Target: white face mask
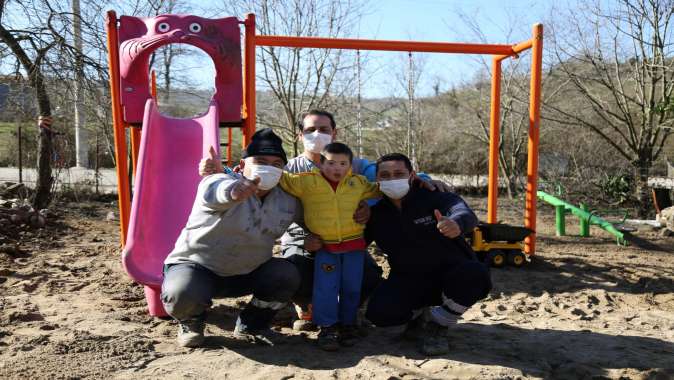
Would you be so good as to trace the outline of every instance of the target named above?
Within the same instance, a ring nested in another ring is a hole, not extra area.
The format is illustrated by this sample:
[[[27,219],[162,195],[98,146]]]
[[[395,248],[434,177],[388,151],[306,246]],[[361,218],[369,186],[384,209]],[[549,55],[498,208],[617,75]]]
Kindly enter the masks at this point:
[[[264,165],[251,164],[250,171],[249,179],[253,179],[258,176],[261,180],[259,184],[258,183],[258,188],[262,190],[269,190],[277,185],[282,175],[283,170],[274,166]]]
[[[397,200],[403,198],[409,191],[410,187],[409,182],[409,178],[405,178],[403,179],[399,179],[383,181],[379,181],[380,190],[387,196],[392,199],[396,199]]]
[[[322,133],[315,131],[316,132],[305,134],[303,136],[303,142],[305,149],[313,153],[320,153],[324,147],[332,141],[332,135]]]

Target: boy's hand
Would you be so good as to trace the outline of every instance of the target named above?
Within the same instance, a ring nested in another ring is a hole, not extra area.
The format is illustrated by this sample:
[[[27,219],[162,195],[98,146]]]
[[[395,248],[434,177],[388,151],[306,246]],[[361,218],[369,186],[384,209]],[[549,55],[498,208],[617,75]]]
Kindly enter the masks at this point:
[[[371,215],[371,211],[366,201],[362,200],[359,203],[357,210],[354,213],[353,218],[355,222],[361,224],[365,224],[368,222]]]
[[[458,224],[453,220],[447,217],[442,215],[439,210],[435,209],[434,214],[437,221],[437,227],[440,233],[445,236],[449,238],[456,238],[461,234],[461,230]]]
[[[209,150],[209,157],[202,158],[199,164],[199,172],[200,176],[207,176],[212,174],[221,173],[223,172],[223,167],[221,163],[216,156],[215,149],[211,146]]]
[[[304,238],[304,247],[307,251],[312,252],[318,251],[323,245],[323,242],[320,236],[314,234],[310,234]]]
[[[262,178],[257,177],[252,180],[250,180],[244,177],[236,181],[230,193],[230,197],[235,201],[241,201],[246,199],[256,193],[258,189],[258,186]]]
[[[416,173],[413,173],[411,178],[412,184],[430,191],[437,191],[445,193],[447,192],[451,192],[452,190],[450,186],[444,182],[439,180],[433,180],[427,181],[416,175]]]

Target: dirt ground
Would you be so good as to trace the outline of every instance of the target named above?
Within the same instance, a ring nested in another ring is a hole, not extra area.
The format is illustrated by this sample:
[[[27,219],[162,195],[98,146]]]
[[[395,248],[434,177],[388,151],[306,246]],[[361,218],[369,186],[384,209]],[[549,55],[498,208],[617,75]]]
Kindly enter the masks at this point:
[[[649,243],[644,247],[618,247],[612,238],[593,227],[593,238],[554,237],[553,209],[540,206],[538,255],[524,268],[493,269],[494,288],[490,296],[467,312],[463,321],[449,332],[450,352],[442,357],[426,358],[418,352],[414,343],[398,340],[395,331],[373,328],[357,346],[334,353],[321,352],[314,344],[315,336],[291,332],[291,310],[286,310],[276,319],[276,328],[291,336],[287,344],[274,347],[249,346],[233,341],[231,333],[237,311],[246,299],[218,300],[208,318],[206,347],[198,349],[177,348],[174,342],[177,327],[173,321],[153,318],[147,315],[142,288],[131,281],[121,267],[118,247],[119,223],[105,218],[116,207],[110,202],[68,202],[56,206],[58,217],[49,219],[46,229],[24,232],[2,225],[2,244],[19,243],[19,251],[0,253],[0,379],[76,378],[321,379],[370,379],[466,378],[483,379],[551,378],[674,379],[674,238],[661,238],[651,230],[637,233]],[[523,202],[518,201],[500,209],[505,220],[516,222]],[[485,216],[485,199],[467,198],[479,215]],[[570,216],[567,233],[579,231]]]

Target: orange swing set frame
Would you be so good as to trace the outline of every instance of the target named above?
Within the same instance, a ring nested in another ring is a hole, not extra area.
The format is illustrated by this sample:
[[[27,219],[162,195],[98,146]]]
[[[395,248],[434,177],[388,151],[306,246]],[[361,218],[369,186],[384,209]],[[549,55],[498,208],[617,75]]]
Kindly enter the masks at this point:
[[[535,24],[532,29],[532,38],[513,45],[380,40],[333,38],[256,35],[255,14],[248,14],[242,23],[244,27],[243,92],[242,122],[241,127],[243,133],[242,146],[248,145],[256,127],[255,47],[261,46],[390,51],[465,54],[487,54],[492,56],[489,163],[488,172],[488,223],[497,223],[498,174],[500,131],[501,63],[506,58],[517,57],[519,53],[531,49],[531,64],[530,87],[527,174],[525,201],[524,226],[533,232],[524,240],[524,252],[529,255],[535,255],[536,229],[536,193],[537,187],[542,66],[543,24]],[[131,127],[123,121],[121,105],[119,101],[119,84],[113,81],[120,76],[111,75],[111,88],[120,217],[122,246],[125,242],[130,210],[130,190],[128,174],[126,170],[128,164],[126,130]],[[114,11],[109,11],[107,22],[110,73],[119,73],[118,53],[117,19]],[[139,128],[131,128],[132,165],[135,172],[140,136]],[[231,128],[229,134],[228,159],[231,160]]]

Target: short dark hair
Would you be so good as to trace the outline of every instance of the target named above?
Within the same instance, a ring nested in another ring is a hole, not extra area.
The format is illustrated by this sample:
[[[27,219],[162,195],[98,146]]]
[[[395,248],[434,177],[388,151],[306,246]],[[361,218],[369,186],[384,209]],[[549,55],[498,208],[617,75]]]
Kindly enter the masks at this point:
[[[337,127],[335,121],[333,114],[327,111],[318,109],[312,109],[302,113],[299,118],[297,122],[297,126],[299,130],[299,132],[303,132],[304,128],[304,124],[303,122],[306,117],[311,115],[318,116],[322,116],[326,117],[330,120],[330,124],[333,130]]]
[[[382,156],[376,161],[376,173],[378,173],[380,164],[383,162],[392,161],[402,161],[405,165],[405,166],[411,173],[413,170],[411,162],[408,157],[401,153],[390,153]]]
[[[323,149],[321,153],[321,163],[325,162],[325,153],[336,154],[346,154],[349,158],[349,162],[353,162],[353,153],[351,149],[345,144],[337,142],[332,142],[334,143],[327,144]]]

